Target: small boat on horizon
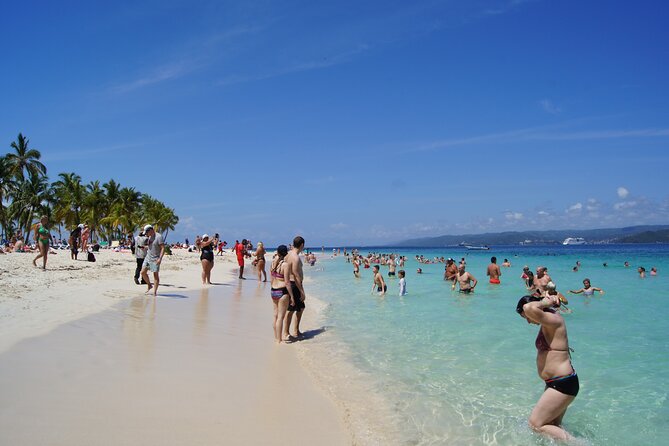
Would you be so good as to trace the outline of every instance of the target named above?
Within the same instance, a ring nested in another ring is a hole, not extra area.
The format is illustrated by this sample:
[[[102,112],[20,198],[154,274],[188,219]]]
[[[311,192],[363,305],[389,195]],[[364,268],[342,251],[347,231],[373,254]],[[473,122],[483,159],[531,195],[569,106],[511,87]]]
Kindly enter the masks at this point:
[[[573,238],[569,237],[564,240],[562,244],[565,245],[582,245],[586,244],[586,242],[584,238],[578,237]]]
[[[467,250],[489,250],[490,248],[486,245],[481,246],[463,245],[465,246]]]

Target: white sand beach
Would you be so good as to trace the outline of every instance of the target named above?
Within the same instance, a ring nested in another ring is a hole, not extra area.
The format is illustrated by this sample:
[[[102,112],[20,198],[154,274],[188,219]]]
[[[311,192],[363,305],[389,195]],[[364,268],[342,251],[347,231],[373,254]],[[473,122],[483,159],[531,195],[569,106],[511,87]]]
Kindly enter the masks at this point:
[[[0,283],[3,289],[0,305],[0,444],[99,445],[319,444],[324,445],[358,444],[345,422],[344,412],[302,366],[298,357],[309,347],[273,344],[268,283],[259,283],[249,270],[246,281],[237,281],[232,257],[217,257],[212,279],[217,285],[201,286],[198,254],[176,250],[173,256],[166,256],[161,271],[162,284],[157,298],[144,296],[144,287],[133,284],[134,259],[129,253],[101,252],[94,263],[71,260],[66,250],[50,257],[46,272],[32,266],[30,253],[0,256]],[[308,308],[304,318],[304,330],[318,333],[313,310]]]

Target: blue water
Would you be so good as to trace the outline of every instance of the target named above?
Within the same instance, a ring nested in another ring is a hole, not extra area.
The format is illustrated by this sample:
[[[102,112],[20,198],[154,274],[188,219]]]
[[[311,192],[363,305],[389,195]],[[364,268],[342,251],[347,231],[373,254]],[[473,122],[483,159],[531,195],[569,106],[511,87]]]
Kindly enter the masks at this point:
[[[669,407],[666,399],[669,386],[669,245],[604,245],[600,246],[501,247],[482,252],[468,252],[460,248],[392,250],[387,248],[376,252],[396,252],[410,257],[405,269],[409,296],[397,297],[398,279],[386,279],[389,291],[385,299],[371,294],[372,269],[361,269],[362,279],[353,278],[352,267],[342,256],[329,260],[325,254],[315,268],[307,268],[312,292],[329,304],[324,316],[342,347],[346,348],[354,365],[375,378],[373,385],[398,411],[410,444],[487,444],[520,445],[549,444],[527,428],[526,420],[544,388],[536,372],[534,340],[538,329],[515,314],[516,301],[526,292],[520,276],[524,265],[546,266],[558,289],[568,297],[573,314],[565,315],[574,364],[581,383],[581,391],[563,421],[567,430],[587,444],[626,445],[656,444],[669,436]],[[475,294],[466,296],[452,291],[443,278],[444,264],[420,265],[413,260],[415,255],[467,258],[467,268],[479,281]],[[499,265],[507,257],[512,263],[512,268],[502,268],[501,286],[488,285],[485,273],[491,255],[497,256]],[[606,294],[587,297],[567,294],[567,290],[581,288],[583,278],[590,278],[593,286],[603,288]],[[636,266],[658,267],[658,276],[639,279]],[[571,271],[577,260],[581,262],[580,272]],[[632,265],[628,268],[622,267],[625,260]],[[425,273],[415,274],[419,266]]]

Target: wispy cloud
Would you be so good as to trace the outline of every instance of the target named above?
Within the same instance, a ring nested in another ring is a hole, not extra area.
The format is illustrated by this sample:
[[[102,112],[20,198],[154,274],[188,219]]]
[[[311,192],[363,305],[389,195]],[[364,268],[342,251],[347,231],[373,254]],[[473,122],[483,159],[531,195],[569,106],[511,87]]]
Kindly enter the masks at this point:
[[[218,86],[226,86],[249,82],[259,81],[286,75],[313,70],[322,69],[350,62],[354,59],[354,56],[369,50],[373,47],[367,44],[360,44],[353,49],[337,54],[330,56],[326,56],[320,59],[290,64],[263,73],[246,75],[242,74],[236,74],[227,76],[217,82]]]
[[[226,46],[244,36],[260,32],[264,29],[264,25],[241,25],[229,29],[213,33],[203,38],[190,41],[173,50],[171,56],[167,62],[157,64],[156,68],[148,69],[137,77],[117,84],[111,87],[111,92],[121,94],[169,81],[175,80],[205,69],[220,59],[225,53]]]
[[[529,141],[556,141],[585,140],[598,140],[632,138],[669,137],[669,128],[658,128],[623,130],[605,130],[550,132],[550,125],[532,128],[458,138],[439,140],[419,145],[407,151],[409,152],[426,151],[447,148],[455,146],[471,145],[492,142],[499,142],[503,143]]]
[[[552,114],[558,114],[562,112],[561,108],[557,106],[551,101],[547,99],[542,99],[544,100],[539,101],[539,104],[543,110],[547,113]]]

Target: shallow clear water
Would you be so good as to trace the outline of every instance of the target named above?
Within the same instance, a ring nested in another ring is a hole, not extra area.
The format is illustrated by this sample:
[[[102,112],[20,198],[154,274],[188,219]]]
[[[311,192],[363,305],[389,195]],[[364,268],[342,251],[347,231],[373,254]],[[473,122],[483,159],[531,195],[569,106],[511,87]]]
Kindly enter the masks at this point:
[[[669,435],[669,406],[666,398],[669,387],[669,310],[669,245],[632,246],[586,246],[502,247],[483,252],[468,252],[460,248],[376,250],[382,252],[398,252],[410,258],[405,267],[409,295],[398,298],[398,279],[387,279],[386,269],[382,268],[390,292],[383,298],[371,294],[372,269],[361,269],[362,278],[356,279],[344,257],[322,260],[309,270],[311,292],[329,304],[324,316],[342,347],[347,349],[354,364],[375,379],[373,385],[400,412],[404,430],[414,444],[546,444],[528,429],[525,421],[544,388],[536,372],[534,339],[538,330],[515,314],[516,301],[526,292],[520,276],[524,265],[547,267],[559,290],[568,297],[573,314],[565,315],[575,368],[579,375],[581,390],[564,419],[566,429],[589,444],[653,444]],[[480,280],[475,294],[466,296],[452,291],[443,278],[444,264],[420,265],[412,259],[416,255],[467,258],[467,269]],[[512,268],[502,268],[501,286],[488,285],[485,273],[491,255],[497,256],[499,265],[507,257],[512,263]],[[568,289],[580,289],[585,276],[607,293],[590,297],[566,294]],[[658,267],[658,276],[639,279],[636,266]],[[571,272],[578,259],[582,265],[579,272]],[[627,269],[622,266],[626,260],[632,265]],[[425,273],[415,274],[419,265]]]

